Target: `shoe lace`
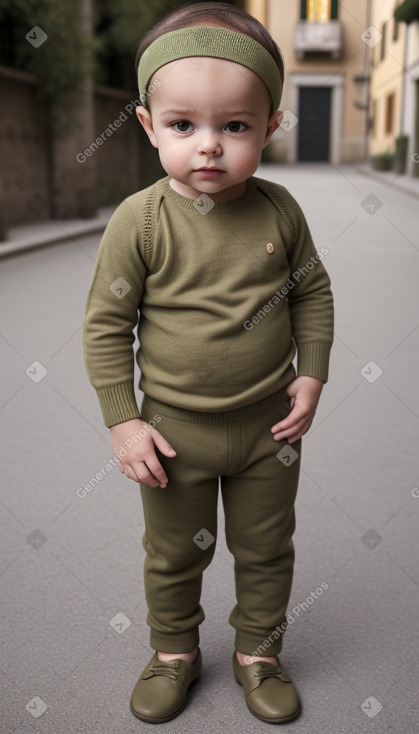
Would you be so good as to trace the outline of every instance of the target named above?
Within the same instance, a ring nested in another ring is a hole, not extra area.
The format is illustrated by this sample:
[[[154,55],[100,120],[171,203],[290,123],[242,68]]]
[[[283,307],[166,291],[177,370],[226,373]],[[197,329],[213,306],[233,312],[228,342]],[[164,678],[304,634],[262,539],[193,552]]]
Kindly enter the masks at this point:
[[[282,677],[284,674],[280,667],[275,667],[271,665],[267,666],[258,665],[255,671],[254,675],[257,680],[261,682],[261,681],[270,677]]]
[[[178,666],[172,666],[166,663],[160,665],[157,663],[150,667],[150,672],[156,675],[164,676],[168,677],[174,681],[178,676]]]

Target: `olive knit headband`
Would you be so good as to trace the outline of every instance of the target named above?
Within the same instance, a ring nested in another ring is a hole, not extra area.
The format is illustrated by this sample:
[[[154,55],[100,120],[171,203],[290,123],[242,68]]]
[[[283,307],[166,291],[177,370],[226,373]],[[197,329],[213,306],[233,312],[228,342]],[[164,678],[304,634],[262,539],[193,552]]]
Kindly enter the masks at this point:
[[[141,57],[138,70],[138,80],[141,102],[147,109],[147,98],[150,93],[148,86],[153,76],[158,69],[171,62],[182,58],[199,56],[212,57],[233,61],[247,67],[260,77],[268,89],[272,99],[274,112],[278,109],[282,92],[282,81],[280,71],[273,57],[265,47],[250,36],[224,27],[188,27],[183,29],[172,31],[164,34],[155,40],[145,51]]]

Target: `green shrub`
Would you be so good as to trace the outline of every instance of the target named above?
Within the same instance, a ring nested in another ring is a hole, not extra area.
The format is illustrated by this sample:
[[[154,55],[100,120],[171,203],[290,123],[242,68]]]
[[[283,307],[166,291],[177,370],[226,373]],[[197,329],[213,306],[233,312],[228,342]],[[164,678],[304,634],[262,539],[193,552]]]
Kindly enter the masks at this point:
[[[419,21],[419,0],[405,0],[395,9],[394,16],[397,21],[401,21],[409,24],[415,21]]]
[[[44,104],[49,113],[54,136],[64,136],[78,126],[78,116],[83,103],[85,83],[89,73],[91,42],[84,31],[81,10],[81,0],[74,0],[70,3],[66,0],[0,0],[0,22],[9,22],[13,52],[13,65],[17,68],[34,74],[39,83],[37,90],[40,102]],[[39,26],[48,38],[40,45],[35,48],[25,37],[35,26]]]
[[[372,156],[371,161],[372,167],[376,170],[384,171],[391,170],[393,163],[394,158],[394,154],[393,154],[388,151],[387,152]]]
[[[405,173],[406,169],[407,161],[407,157],[409,138],[405,135],[401,135],[396,138],[395,143],[394,167],[397,172],[401,174]]]

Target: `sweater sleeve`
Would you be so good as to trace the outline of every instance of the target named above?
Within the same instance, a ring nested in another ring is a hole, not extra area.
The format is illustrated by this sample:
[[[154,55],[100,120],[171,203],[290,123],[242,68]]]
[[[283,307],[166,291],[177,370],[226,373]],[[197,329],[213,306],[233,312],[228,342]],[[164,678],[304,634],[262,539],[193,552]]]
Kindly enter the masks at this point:
[[[101,241],[87,299],[83,332],[84,359],[89,379],[96,391],[106,427],[140,416],[134,390],[134,356],[133,345],[135,338],[133,331],[138,323],[138,312],[143,293],[146,269],[139,250],[137,225],[130,206],[125,200],[112,215]]]
[[[289,306],[292,328],[292,333],[297,349],[297,376],[308,375],[327,383],[330,352],[333,341],[334,316],[333,297],[330,286],[330,279],[322,263],[323,258],[328,254],[327,248],[322,247],[318,253],[315,248],[309,228],[303,212],[293,197],[287,191],[294,232],[293,242],[288,257],[291,271],[290,288],[287,298]]]

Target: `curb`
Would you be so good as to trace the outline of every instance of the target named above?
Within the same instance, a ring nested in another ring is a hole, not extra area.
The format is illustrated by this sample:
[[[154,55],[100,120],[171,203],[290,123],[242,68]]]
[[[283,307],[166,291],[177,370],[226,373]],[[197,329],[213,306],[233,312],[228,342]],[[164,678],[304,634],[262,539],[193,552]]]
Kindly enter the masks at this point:
[[[58,221],[53,223],[58,228],[62,228],[62,233],[56,232],[49,234],[35,235],[30,238],[14,241],[6,241],[0,244],[0,259],[19,255],[29,251],[55,245],[65,241],[69,241],[77,237],[83,237],[92,234],[103,234],[110,216],[92,222],[79,225],[71,225],[71,220],[67,224],[74,229],[66,231]]]
[[[354,169],[360,174],[380,182],[382,184],[387,188],[393,186],[398,189],[398,190],[415,198],[419,198],[419,179],[412,178],[404,179],[402,182],[398,181],[401,175],[405,176],[405,174],[395,174],[393,179],[383,175],[371,168],[354,165]],[[411,185],[410,180],[414,181],[415,183]]]

